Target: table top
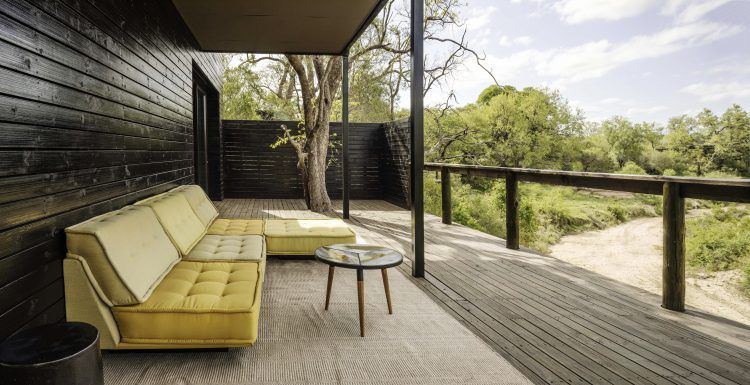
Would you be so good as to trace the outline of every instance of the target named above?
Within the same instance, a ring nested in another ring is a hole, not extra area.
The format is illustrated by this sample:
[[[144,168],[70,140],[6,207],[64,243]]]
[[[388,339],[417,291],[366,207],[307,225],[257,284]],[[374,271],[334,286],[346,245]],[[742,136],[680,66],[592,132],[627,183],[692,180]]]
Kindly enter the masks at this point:
[[[357,269],[382,269],[397,266],[403,262],[403,255],[398,251],[378,245],[354,244],[336,244],[318,248],[315,253],[316,259],[327,264],[338,267]]]
[[[0,344],[0,365],[36,365],[50,363],[72,357],[96,344],[98,340],[98,331],[94,326],[79,322],[61,322],[28,329],[13,335]]]

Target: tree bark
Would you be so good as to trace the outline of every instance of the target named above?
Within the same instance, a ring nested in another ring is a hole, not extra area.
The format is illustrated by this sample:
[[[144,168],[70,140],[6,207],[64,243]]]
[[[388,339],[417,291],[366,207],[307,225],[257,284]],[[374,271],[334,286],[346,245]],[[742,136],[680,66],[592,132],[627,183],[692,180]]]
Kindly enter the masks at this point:
[[[303,181],[303,187],[306,203],[310,210],[316,212],[325,212],[332,211],[332,204],[327,191],[325,174],[328,165],[327,154],[329,146],[330,120],[332,105],[342,77],[342,63],[340,57],[330,57],[316,56],[306,59],[297,55],[287,55],[288,60],[296,74],[301,91],[303,105],[304,133],[304,139],[301,143],[295,142],[289,135],[289,139],[297,152],[298,162],[297,166]]]

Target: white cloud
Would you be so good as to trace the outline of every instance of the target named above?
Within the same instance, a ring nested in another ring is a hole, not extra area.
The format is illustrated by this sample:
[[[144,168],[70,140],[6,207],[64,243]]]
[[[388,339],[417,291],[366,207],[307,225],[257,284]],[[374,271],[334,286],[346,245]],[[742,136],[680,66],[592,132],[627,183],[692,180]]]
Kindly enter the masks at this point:
[[[662,14],[675,17],[675,23],[690,23],[703,19],[705,15],[734,0],[513,0],[514,3],[528,2],[533,3],[546,10],[552,10],[558,14],[565,23],[574,24],[597,20],[612,21],[620,20],[636,16],[656,7],[660,6]]]
[[[712,67],[707,70],[708,73],[715,74],[735,74],[739,75],[750,74],[750,62],[746,63],[729,63],[719,64]]]
[[[663,13],[676,16],[676,23],[691,23],[703,19],[705,15],[732,1],[733,0],[713,0],[695,1],[673,0],[669,0],[663,9]]]
[[[635,16],[640,14],[662,2],[662,0],[560,0],[553,5],[554,10],[561,16],[564,21],[571,24],[575,24],[593,20],[606,20],[610,21],[619,20]]]
[[[491,21],[491,16],[497,11],[497,7],[490,6],[489,7],[474,9],[470,9],[470,11],[465,22],[468,29],[475,31],[479,30],[489,25]]]
[[[731,101],[736,101],[736,99],[750,97],[750,83],[729,82],[723,83],[710,83],[698,82],[685,87],[680,91],[699,97],[701,101],[706,102],[719,101],[727,99],[735,99]]]
[[[620,104],[622,101],[622,99],[615,97],[608,97],[610,98],[606,98],[599,101],[600,104],[605,105]]]
[[[697,22],[689,24],[670,27],[651,35],[643,35],[635,36],[624,42],[617,44],[604,39],[568,48],[561,48],[543,51],[532,49],[521,51],[507,57],[490,59],[492,66],[500,74],[513,74],[531,69],[541,76],[555,78],[554,84],[559,87],[569,83],[600,77],[619,67],[634,61],[659,57],[706,44],[734,35],[742,31],[743,27],[709,22]]]
[[[633,107],[626,110],[626,115],[650,115],[667,110],[668,108],[662,105],[657,106],[647,107]]]
[[[669,15],[673,15],[677,13],[681,7],[685,4],[685,0],[666,0],[662,10],[663,13]]]
[[[514,41],[516,44],[523,45],[528,45],[532,43],[533,43],[534,39],[532,37],[528,36],[521,36],[516,38],[515,37]]]
[[[526,46],[531,44],[535,40],[529,36],[521,36],[513,38],[508,37],[507,35],[504,35],[500,38],[499,43],[500,45],[505,47],[516,46]]]

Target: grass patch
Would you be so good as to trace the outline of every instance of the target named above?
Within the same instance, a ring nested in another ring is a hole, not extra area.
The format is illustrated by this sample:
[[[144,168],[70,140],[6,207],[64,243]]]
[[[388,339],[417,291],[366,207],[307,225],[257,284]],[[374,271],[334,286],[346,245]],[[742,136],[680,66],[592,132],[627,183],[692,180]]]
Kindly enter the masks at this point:
[[[746,293],[750,293],[750,211],[745,206],[730,204],[715,204],[710,214],[696,218],[688,219],[687,223],[686,246],[687,263],[690,273],[723,271],[734,269],[741,269],[743,273],[742,287]]]

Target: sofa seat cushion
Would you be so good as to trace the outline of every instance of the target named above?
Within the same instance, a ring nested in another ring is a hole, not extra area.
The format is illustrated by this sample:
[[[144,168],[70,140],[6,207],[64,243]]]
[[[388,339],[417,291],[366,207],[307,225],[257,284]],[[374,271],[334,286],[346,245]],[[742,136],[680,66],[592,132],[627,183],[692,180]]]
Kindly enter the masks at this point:
[[[265,243],[263,237],[259,235],[206,235],[193,249],[188,255],[184,257],[184,260],[207,262],[214,261],[259,261],[265,259]]]
[[[263,235],[263,219],[231,219],[217,218],[208,229],[207,234],[218,235]]]
[[[339,219],[268,219],[265,224],[264,233],[266,237],[267,254],[286,255],[312,255],[318,247],[340,243],[356,243],[356,234],[345,222]]]
[[[112,310],[120,331],[122,342],[150,344],[159,343],[181,344],[253,343],[257,337],[261,292],[265,262],[240,262],[236,263],[216,262],[200,262],[182,261],[176,265],[156,288],[148,300],[138,305],[113,307]]]

